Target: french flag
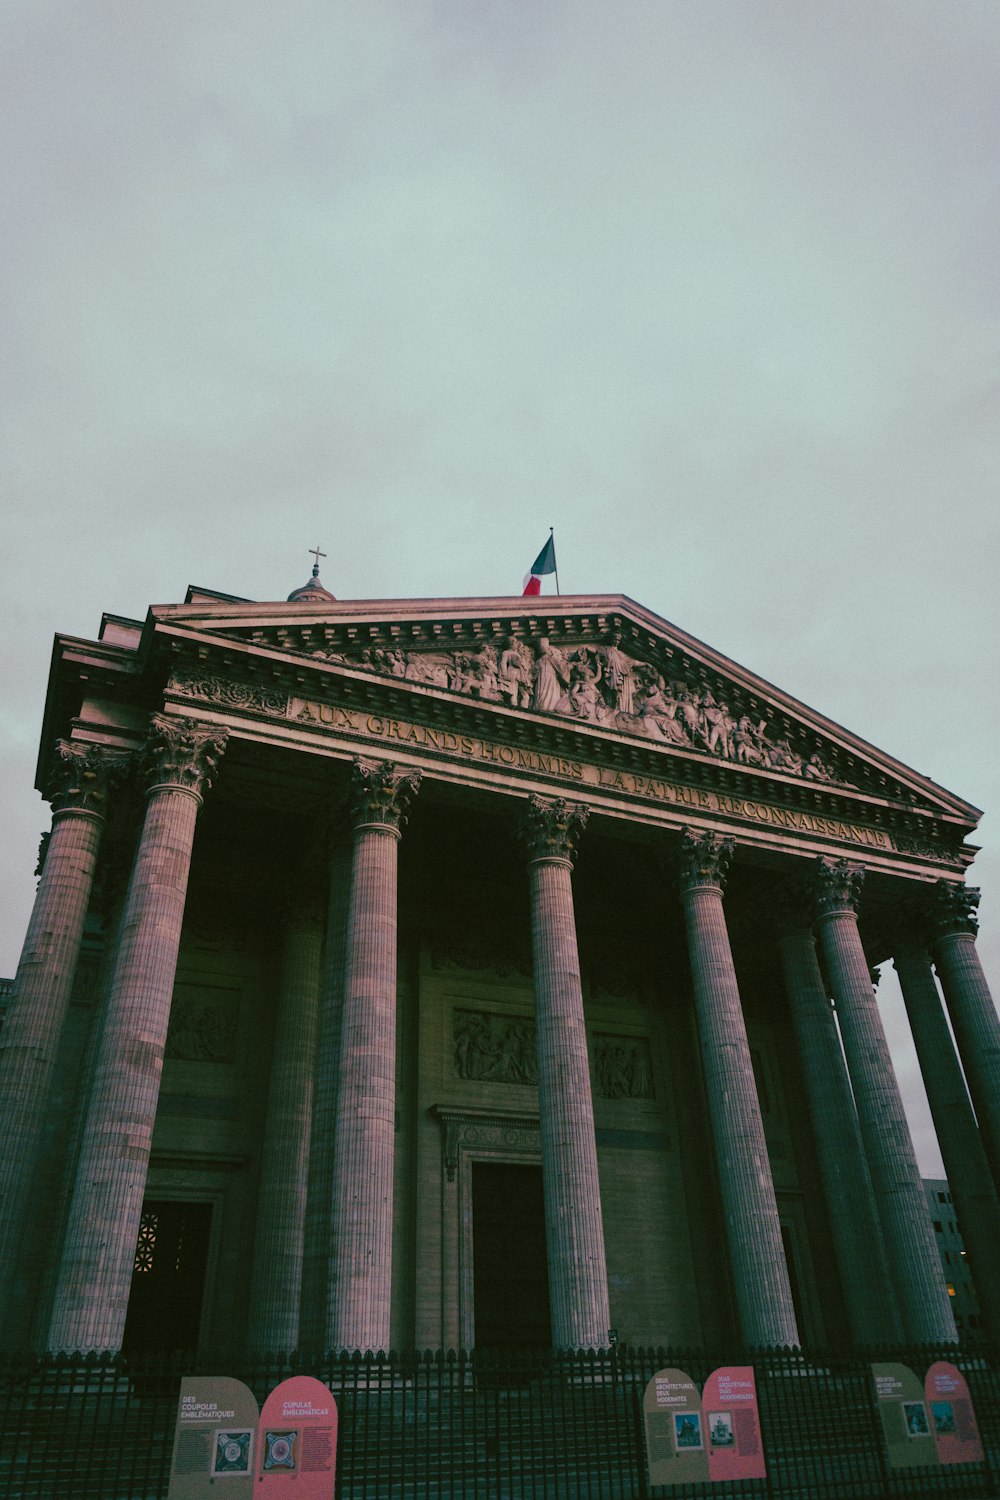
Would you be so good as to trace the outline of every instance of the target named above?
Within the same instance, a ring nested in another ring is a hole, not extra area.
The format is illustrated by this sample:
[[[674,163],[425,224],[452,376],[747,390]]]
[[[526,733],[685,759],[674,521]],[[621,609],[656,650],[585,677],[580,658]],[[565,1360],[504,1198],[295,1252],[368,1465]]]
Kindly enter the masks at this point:
[[[550,530],[550,535],[541,551],[533,563],[529,572],[525,577],[523,585],[522,596],[538,595],[541,590],[541,580],[543,576],[557,573],[554,538]]]

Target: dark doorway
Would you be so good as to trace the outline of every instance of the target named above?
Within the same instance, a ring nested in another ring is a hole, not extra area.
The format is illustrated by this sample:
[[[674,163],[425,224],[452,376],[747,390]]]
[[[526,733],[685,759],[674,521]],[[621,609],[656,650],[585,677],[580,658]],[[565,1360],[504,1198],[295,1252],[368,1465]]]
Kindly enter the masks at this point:
[[[211,1204],[146,1200],[143,1205],[123,1343],[126,1351],[192,1350],[197,1347],[212,1213]]]
[[[547,1270],[541,1167],[508,1164],[473,1163],[472,1171],[475,1347],[479,1349],[509,1349],[551,1346],[551,1333]]]

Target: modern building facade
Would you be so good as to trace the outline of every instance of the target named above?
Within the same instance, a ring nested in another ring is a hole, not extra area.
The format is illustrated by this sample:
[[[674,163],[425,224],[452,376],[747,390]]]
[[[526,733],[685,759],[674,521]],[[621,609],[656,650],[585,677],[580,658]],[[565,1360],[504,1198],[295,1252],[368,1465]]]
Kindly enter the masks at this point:
[[[0,1038],[2,1323],[7,1343],[57,1349],[210,1345],[292,1350],[638,1343],[856,1344],[953,1341],[956,1325],[872,983],[875,964],[896,962],[984,1321],[1000,1334],[992,1270],[1000,1227],[1000,1023],[975,954],[977,892],[965,883],[977,810],[623,596],[339,602],[314,578],[285,602],[257,603],[197,588],[139,622],[105,615],[97,641],[56,637],[37,782],[53,805],[34,912]]]
[[[963,1341],[974,1342],[985,1339],[986,1334],[964,1242],[956,1220],[953,1197],[947,1179],[924,1179],[924,1188],[939,1254],[959,1336]]]

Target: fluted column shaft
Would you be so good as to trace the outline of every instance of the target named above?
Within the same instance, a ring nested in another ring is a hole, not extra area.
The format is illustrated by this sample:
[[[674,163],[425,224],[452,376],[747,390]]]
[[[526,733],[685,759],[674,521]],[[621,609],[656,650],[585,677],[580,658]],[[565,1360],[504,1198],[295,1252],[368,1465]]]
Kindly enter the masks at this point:
[[[574,845],[589,810],[561,799],[531,798],[523,832],[529,856],[532,949],[535,993],[540,1130],[552,1338],[556,1349],[602,1348],[607,1346],[610,1319],[605,1249],[590,1075],[571,877]]]
[[[895,963],[956,1214],[968,1256],[980,1308],[993,1340],[1000,1340],[1000,1286],[995,1276],[1000,1250],[1000,1206],[958,1058],[936,986],[927,949],[910,933],[898,942]]]
[[[292,913],[287,924],[275,1026],[262,1157],[251,1287],[250,1316],[251,1346],[260,1351],[293,1351],[299,1347],[299,1321],[317,1018],[322,967],[322,932],[318,912],[307,910]]]
[[[735,1292],[743,1336],[750,1346],[795,1345],[799,1342],[775,1194],[739,992],[723,907],[723,888],[733,843],[716,835],[685,833],[681,875],[682,897],[704,1073]]]
[[[943,882],[938,886],[939,922],[936,949],[937,967],[995,1187],[1000,1194],[1000,1020],[980,962],[975,940],[978,928],[976,912],[980,891]]]
[[[26,1288],[14,1271],[31,1222],[45,1125],[58,1050],[69,1005],[104,826],[109,776],[123,767],[124,759],[97,747],[62,741],[57,746],[52,826],[29,925],[15,979],[14,993],[0,1036],[0,1280],[0,1324],[5,1341],[25,1332],[26,1307],[18,1305]]]
[[[818,923],[830,980],[837,1005],[840,1028],[905,1338],[914,1343],[954,1342],[956,1332],[913,1145],[875,996],[871,974],[858,929],[856,907],[864,874],[863,868],[825,859],[819,862],[820,889]]]
[[[900,1341],[901,1328],[861,1133],[835,1021],[820,972],[814,938],[806,925],[784,931],[779,937],[779,950],[808,1101],[833,1245],[852,1337],[859,1346]]]
[[[340,1350],[388,1350],[390,1341],[396,1060],[397,850],[405,809],[418,784],[418,772],[398,772],[392,763],[357,760],[354,769],[355,816],[351,890],[346,952],[332,1186],[333,1227],[330,1276],[331,1301],[328,1346]]]
[[[196,820],[207,773],[224,747],[225,732],[198,730],[185,722],[155,717],[151,773],[144,824],[134,862],[119,931],[118,950],[95,1067],[49,1331],[49,1348],[112,1351],[121,1346],[159,1090]]]
[[[351,847],[346,838],[333,849],[329,864],[329,885],[322,983],[315,1060],[301,1300],[300,1341],[302,1349],[323,1349],[326,1340],[329,1305],[328,1279],[333,1228],[332,1187],[341,1026],[352,860]]]

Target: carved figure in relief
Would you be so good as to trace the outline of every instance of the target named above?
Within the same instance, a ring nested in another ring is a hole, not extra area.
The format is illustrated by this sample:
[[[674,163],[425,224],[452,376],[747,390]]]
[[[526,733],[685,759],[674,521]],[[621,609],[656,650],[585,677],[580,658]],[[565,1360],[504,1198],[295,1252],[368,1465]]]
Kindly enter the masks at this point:
[[[601,673],[600,665],[592,664],[586,655],[582,653],[573,664],[569,694],[569,709],[575,716],[593,722],[603,719],[606,713],[606,707],[598,686]]]
[[[396,647],[388,652],[388,658],[391,674],[401,678],[405,676],[407,667],[407,660],[406,656],[400,648]]]
[[[497,654],[491,643],[486,643],[475,658],[475,673],[472,680],[474,689],[483,701],[498,701],[500,697]]]
[[[832,774],[822,760],[817,751],[809,759],[803,768],[802,774],[807,778],[824,782],[830,782],[834,779]]]
[[[465,1080],[524,1085],[533,1085],[537,1079],[534,1026],[529,1022],[486,1013],[455,1011],[453,1019],[454,1049],[454,1068],[456,1076]]]
[[[593,1038],[592,1056],[595,1092],[601,1097],[615,1099],[653,1097],[652,1075],[648,1055],[648,1044],[643,1040],[629,1041],[625,1038],[598,1036]]]
[[[617,631],[612,634],[610,644],[602,649],[599,658],[603,666],[603,675],[606,693],[613,709],[630,715],[634,713],[634,685],[632,660],[620,649],[622,634]]]
[[[733,757],[740,763],[750,765],[760,765],[764,763],[763,736],[764,720],[755,725],[748,715],[743,715],[736,724],[732,734]]]
[[[534,690],[533,707],[539,710],[554,712],[563,696],[569,680],[567,665],[561,653],[551,646],[547,638],[540,638],[538,652],[535,660],[533,678]]]
[[[677,692],[678,710],[689,739],[692,743],[704,739],[703,730],[703,721],[700,700],[686,685],[681,684]]]
[[[527,707],[530,701],[532,684],[532,669],[530,659],[524,646],[516,637],[510,637],[507,646],[500,656],[498,665],[499,683],[501,694],[509,700],[512,707]]]
[[[731,734],[735,724],[725,703],[716,703],[711,694],[707,692],[705,700],[706,744],[709,751],[713,753],[720,753],[728,758],[732,756]]]
[[[658,684],[650,688],[640,706],[639,717],[643,731],[651,737],[675,743],[687,743],[687,736],[683,726],[676,717],[678,705],[675,699],[668,696],[664,682],[660,677]]]

